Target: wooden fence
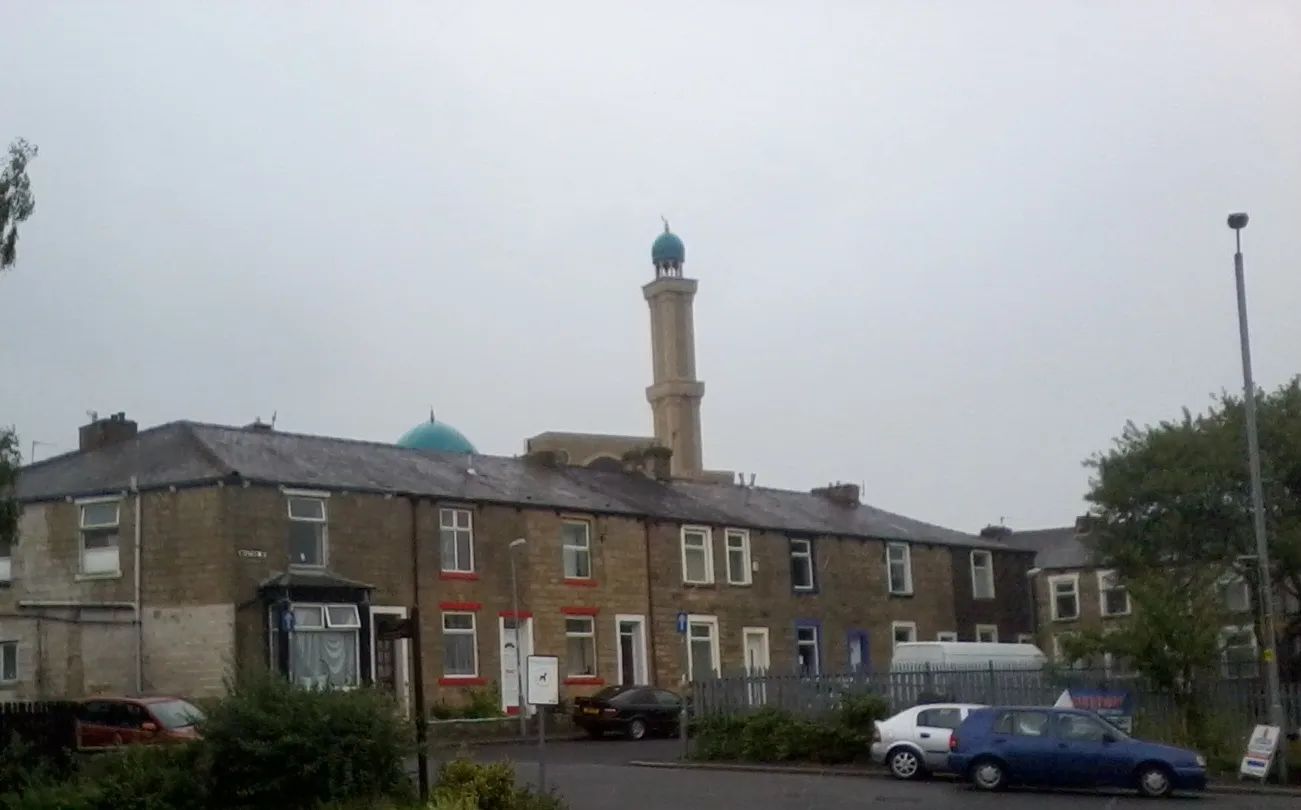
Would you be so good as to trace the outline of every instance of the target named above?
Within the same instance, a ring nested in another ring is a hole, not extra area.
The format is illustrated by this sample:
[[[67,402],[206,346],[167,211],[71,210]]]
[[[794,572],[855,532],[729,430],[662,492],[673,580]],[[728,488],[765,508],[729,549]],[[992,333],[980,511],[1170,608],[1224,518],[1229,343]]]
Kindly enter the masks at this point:
[[[12,761],[13,747],[18,746],[22,753],[21,760],[29,765],[39,763],[55,768],[67,766],[76,750],[76,726],[79,704],[71,701],[52,702],[20,702],[0,703],[0,758],[7,756]]]
[[[847,674],[735,676],[693,682],[690,686],[693,710],[698,715],[737,714],[769,706],[809,716],[836,710],[847,695],[875,695],[885,698],[895,712],[926,701],[948,700],[991,705],[1052,706],[1068,688],[1129,692],[1135,714],[1155,723],[1175,723],[1178,714],[1173,696],[1147,686],[1141,679],[1100,671],[1069,669],[1012,669],[996,666],[947,670],[924,665],[903,671]],[[1223,720],[1246,726],[1265,721],[1268,716],[1268,702],[1263,678],[1221,679],[1205,686],[1201,699]],[[1301,683],[1283,684],[1283,703],[1290,730],[1301,728]]]

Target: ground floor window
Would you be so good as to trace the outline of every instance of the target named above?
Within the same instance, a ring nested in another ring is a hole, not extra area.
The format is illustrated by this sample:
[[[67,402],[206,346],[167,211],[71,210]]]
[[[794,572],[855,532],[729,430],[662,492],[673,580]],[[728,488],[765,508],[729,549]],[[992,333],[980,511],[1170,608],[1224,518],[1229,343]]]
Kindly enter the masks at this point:
[[[352,688],[361,684],[360,652],[360,635],[361,625],[358,607],[354,605],[331,605],[294,603],[288,615],[293,617],[284,623],[289,634],[288,653],[288,676],[293,683],[307,688]]]
[[[0,641],[0,683],[11,683],[18,680],[18,664],[17,659],[18,645],[16,641]]]
[[[711,616],[691,616],[688,620],[688,677],[692,680],[703,680],[718,677],[719,672],[718,649],[718,623],[716,618]]]

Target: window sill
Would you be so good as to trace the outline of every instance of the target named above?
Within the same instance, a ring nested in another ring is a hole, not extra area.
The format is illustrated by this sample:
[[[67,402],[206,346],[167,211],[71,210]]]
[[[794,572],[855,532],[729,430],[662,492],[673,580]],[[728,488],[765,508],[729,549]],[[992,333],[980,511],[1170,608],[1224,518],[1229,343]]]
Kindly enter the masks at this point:
[[[977,602],[990,602],[995,600],[997,598],[994,596],[973,596],[972,599]]]
[[[914,591],[910,590],[904,591],[889,591],[888,596],[892,598],[911,598],[915,596]]]
[[[462,687],[479,686],[484,686],[488,683],[486,679],[478,676],[445,676],[438,679],[439,686],[458,686]]]
[[[797,596],[808,596],[817,595],[819,592],[815,586],[811,588],[792,588],[792,593]]]
[[[599,615],[599,607],[577,606],[565,606],[560,609],[561,614],[575,616],[595,616]]]
[[[591,676],[568,676],[563,681],[563,685],[570,685],[597,686],[604,685],[605,682],[603,678]]]
[[[593,588],[598,587],[598,582],[590,578],[573,578],[567,577],[562,580],[563,585],[575,587],[586,587]]]
[[[1074,617],[1053,617],[1052,620],[1055,623],[1070,623],[1078,621],[1080,617],[1076,616]]]
[[[736,581],[728,580],[727,585],[737,587],[750,587],[753,585],[753,581]]]
[[[440,571],[440,579],[445,580],[458,581],[475,581],[479,579],[479,574],[474,572],[448,571]]]
[[[688,581],[684,580],[682,583],[683,586],[689,588],[712,588],[716,587],[716,583],[712,581]]]
[[[120,579],[122,576],[122,572],[91,573],[82,573],[74,576],[74,581],[79,582],[83,582]]]
[[[1124,618],[1130,616],[1132,613],[1127,611],[1122,613],[1105,613],[1101,614],[1101,618],[1105,619],[1109,619]]]

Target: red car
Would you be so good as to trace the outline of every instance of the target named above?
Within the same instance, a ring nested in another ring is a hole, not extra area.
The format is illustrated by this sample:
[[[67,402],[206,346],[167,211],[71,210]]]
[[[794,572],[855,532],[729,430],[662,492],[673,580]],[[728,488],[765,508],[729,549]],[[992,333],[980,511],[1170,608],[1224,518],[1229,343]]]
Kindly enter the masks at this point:
[[[200,737],[194,725],[203,719],[202,711],[183,699],[172,697],[129,698],[97,697],[82,700],[77,722],[77,748],[85,752],[133,744],[153,744],[194,740]]]

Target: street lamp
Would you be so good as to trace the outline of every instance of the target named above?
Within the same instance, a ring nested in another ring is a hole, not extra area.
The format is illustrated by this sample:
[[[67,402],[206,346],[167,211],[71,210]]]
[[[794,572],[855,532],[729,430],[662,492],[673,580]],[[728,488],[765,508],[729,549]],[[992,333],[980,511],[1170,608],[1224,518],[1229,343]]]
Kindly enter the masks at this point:
[[[509,543],[508,550],[510,565],[514,623],[514,639],[517,688],[517,706],[521,739],[527,736],[527,723],[521,647],[522,643],[522,620],[519,607],[519,595],[516,568],[516,549],[524,546],[527,542],[525,538],[517,538]]]
[[[1254,533],[1263,618],[1264,648],[1270,724],[1283,730],[1285,720],[1280,692],[1279,666],[1277,661],[1274,596],[1267,543],[1256,407],[1256,390],[1252,371],[1243,256],[1241,246],[1241,232],[1248,222],[1247,213],[1235,213],[1228,216],[1228,225],[1235,233],[1234,265],[1243,377],[1245,422],[1247,436]],[[1286,757],[1279,754],[1278,759],[1281,779],[1286,784]]]

